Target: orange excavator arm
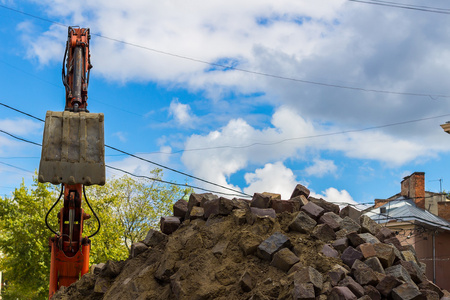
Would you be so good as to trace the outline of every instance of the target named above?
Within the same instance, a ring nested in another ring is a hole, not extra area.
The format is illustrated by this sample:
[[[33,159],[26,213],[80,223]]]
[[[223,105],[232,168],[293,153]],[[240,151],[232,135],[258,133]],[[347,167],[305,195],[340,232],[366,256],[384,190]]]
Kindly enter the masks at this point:
[[[103,185],[105,181],[104,140],[104,118],[102,113],[90,113],[87,109],[87,92],[89,80],[89,72],[92,67],[90,63],[89,41],[90,37],[89,29],[69,27],[62,71],[62,78],[66,91],[65,108],[63,112],[47,111],[43,137],[42,151],[38,178],[40,182],[50,182],[54,184],[61,184],[61,192],[58,199],[48,212],[46,218],[46,224],[54,234],[49,241],[51,253],[49,300],[60,287],[70,285],[89,271],[90,238],[100,230],[100,221],[90,206],[85,193],[85,186],[94,184]],[[99,229],[92,235],[83,237],[83,222],[91,217],[81,208],[83,196],[97,219]],[[48,223],[48,215],[63,196],[64,205],[57,214],[59,226],[58,230],[52,229]]]

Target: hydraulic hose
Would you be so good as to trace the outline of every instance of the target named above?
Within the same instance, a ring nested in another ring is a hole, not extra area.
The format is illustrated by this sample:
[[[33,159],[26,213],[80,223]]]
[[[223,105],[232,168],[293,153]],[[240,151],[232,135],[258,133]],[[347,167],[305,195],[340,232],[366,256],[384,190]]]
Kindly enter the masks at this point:
[[[52,229],[48,223],[48,217],[50,213],[56,205],[60,200],[62,196],[63,192],[63,184],[61,184],[61,191],[59,196],[57,200],[50,209],[47,213],[45,219],[46,226],[48,227],[50,231],[51,231],[56,235],[60,235],[57,232]]]
[[[97,229],[92,235],[88,236],[88,240],[89,239],[94,236],[99,232],[101,225],[101,224],[100,220],[95,212],[91,206],[86,195],[85,191],[85,187],[83,184],[83,191],[84,197],[90,209],[94,215],[97,220],[98,224],[98,228]]]

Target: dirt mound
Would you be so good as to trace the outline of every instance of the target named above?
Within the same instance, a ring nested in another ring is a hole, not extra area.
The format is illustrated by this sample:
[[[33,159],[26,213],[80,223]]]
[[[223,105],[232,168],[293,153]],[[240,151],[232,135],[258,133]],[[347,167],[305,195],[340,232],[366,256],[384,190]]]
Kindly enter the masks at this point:
[[[290,200],[281,200],[274,194],[255,194],[252,201],[220,198],[211,194],[193,194],[188,202],[181,200],[174,205],[174,216],[161,219],[161,232],[151,230],[144,241],[133,244],[129,260],[118,262],[109,261],[94,268],[92,274],[86,274],[77,282],[69,287],[60,289],[52,299],[358,299],[423,299],[439,299],[449,294],[433,284],[425,277],[423,266],[418,261],[412,248],[401,246],[394,234],[387,228],[381,227],[368,217],[362,216],[348,208],[341,210],[337,206],[320,199],[311,198],[307,189],[298,185]]]

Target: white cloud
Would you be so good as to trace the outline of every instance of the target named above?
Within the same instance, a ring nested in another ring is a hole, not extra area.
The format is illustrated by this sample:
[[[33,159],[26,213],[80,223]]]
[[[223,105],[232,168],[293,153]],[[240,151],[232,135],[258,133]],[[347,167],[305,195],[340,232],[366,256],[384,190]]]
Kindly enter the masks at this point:
[[[299,115],[285,107],[281,107],[274,114],[272,118],[272,126],[260,129],[255,129],[242,119],[231,120],[228,124],[220,129],[203,136],[193,135],[187,139],[184,152],[181,159],[185,166],[197,176],[225,185],[229,184],[227,179],[233,174],[251,165],[265,165],[264,170],[268,168],[267,162],[278,160],[280,162],[289,159],[301,162],[314,161],[314,165],[305,169],[307,174],[313,176],[322,176],[335,173],[337,168],[333,161],[309,158],[310,155],[323,150],[330,150],[341,153],[350,158],[356,158],[380,161],[391,167],[398,166],[420,157],[429,157],[436,154],[439,149],[432,151],[419,143],[397,139],[376,130],[347,134],[332,134],[341,131],[338,127],[324,126],[306,121]],[[266,174],[260,172],[248,178],[250,184],[261,174]]]
[[[230,176],[254,164],[262,173],[270,162],[307,162],[320,155],[321,151],[337,152],[349,158],[378,161],[389,167],[397,167],[407,163],[429,158],[450,148],[450,139],[445,139],[434,121],[418,122],[357,132],[351,130],[440,115],[450,109],[450,101],[434,100],[430,97],[341,89],[302,81],[322,82],[329,85],[358,87],[369,90],[382,90],[405,92],[450,94],[446,78],[449,71],[450,42],[446,37],[450,20],[423,13],[419,22],[417,16],[406,10],[393,10],[340,0],[334,1],[225,1],[202,1],[176,2],[138,0],[129,5],[123,1],[82,1],[82,5],[63,1],[45,0],[40,2],[51,17],[60,17],[69,23],[88,24],[94,33],[147,47],[147,50],[93,36],[91,47],[96,73],[110,81],[127,82],[131,81],[150,82],[202,93],[211,100],[210,112],[218,119],[225,116],[230,120],[207,135],[192,135],[186,139],[185,149],[219,147],[205,151],[186,151],[181,159],[187,168],[199,176],[229,186]],[[28,23],[21,27],[28,53],[44,64],[60,60],[66,33],[57,26],[51,26],[47,32],[30,35]],[[275,111],[269,124],[254,126],[240,110],[242,104],[237,101],[231,103],[235,112],[230,118],[227,110],[221,110],[220,101],[231,95],[248,95],[256,111],[260,104],[268,105]],[[180,126],[193,122],[189,104],[173,100],[169,111]],[[333,169],[336,165],[319,160],[305,170],[312,176],[324,176],[326,167]],[[287,80],[212,66],[201,62],[212,62],[226,65],[230,63],[242,69],[294,79]],[[252,93],[264,96],[260,103],[253,104]],[[254,184],[262,180],[255,171]],[[349,133],[332,135],[341,130]],[[222,148],[229,144],[236,148]]]
[[[338,204],[342,203],[343,204],[357,204],[357,203],[346,190],[342,190],[340,191],[335,188],[331,187],[330,187],[320,194],[317,194],[313,192],[311,192],[311,196],[317,198],[323,198],[328,201],[331,202]]]
[[[40,133],[43,128],[43,123],[40,123],[26,119],[17,118],[15,119],[0,119],[0,128],[3,130],[16,135],[27,136],[35,134]]]
[[[311,176],[322,177],[329,174],[332,175],[336,175],[337,167],[332,160],[325,160],[315,159],[313,160],[314,164],[304,169],[306,175]]]
[[[178,101],[178,99],[175,99],[171,101],[169,108],[169,115],[174,117],[174,118],[179,125],[190,125],[194,118],[193,114],[192,114],[190,106],[187,104],[183,104]]]
[[[273,164],[269,163],[264,165],[263,169],[256,169],[254,173],[249,173],[245,174],[245,179],[248,186],[244,188],[244,192],[248,194],[253,195],[253,193],[269,192],[281,194],[282,199],[289,199],[297,183],[295,176],[292,171],[288,168],[284,166],[282,162],[277,162]]]

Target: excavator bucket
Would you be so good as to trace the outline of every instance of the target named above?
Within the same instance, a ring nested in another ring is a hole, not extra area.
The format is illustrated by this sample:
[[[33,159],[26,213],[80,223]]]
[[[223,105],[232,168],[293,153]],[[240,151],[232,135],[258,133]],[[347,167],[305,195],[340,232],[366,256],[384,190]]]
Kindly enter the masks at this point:
[[[56,112],[48,111],[46,116],[42,147],[42,151],[38,177],[39,182],[49,182],[53,184],[66,183],[64,184],[105,185],[104,137],[104,115],[101,113],[71,112],[67,111],[61,112]]]

